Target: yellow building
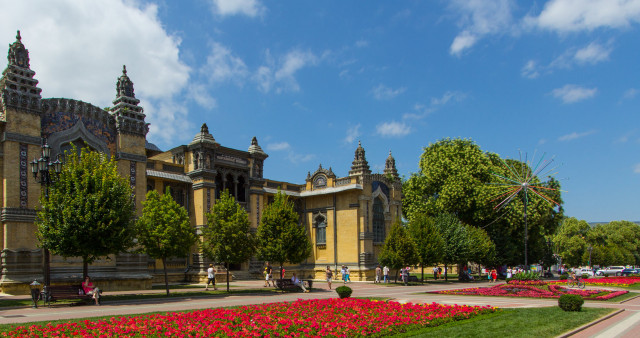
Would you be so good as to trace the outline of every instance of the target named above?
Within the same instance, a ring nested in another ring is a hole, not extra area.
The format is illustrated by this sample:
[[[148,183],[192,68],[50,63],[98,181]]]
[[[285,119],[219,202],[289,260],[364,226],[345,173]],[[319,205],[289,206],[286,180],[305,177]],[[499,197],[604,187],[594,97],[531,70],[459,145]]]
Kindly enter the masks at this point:
[[[128,177],[134,190],[138,216],[146,192],[153,189],[163,193],[167,187],[175,200],[186,208],[195,232],[206,223],[206,214],[222,191],[228,190],[248,212],[252,228],[257,228],[263,211],[279,190],[290,196],[313,244],[313,254],[303,264],[287,268],[320,279],[327,264],[333,268],[348,264],[353,280],[372,279],[379,252],[392,223],[401,214],[401,186],[393,157],[389,153],[383,174],[372,174],[366,159],[363,147],[359,144],[348,176],[339,178],[330,169],[318,168],[301,184],[275,181],[263,178],[263,167],[268,156],[253,137],[247,151],[224,147],[217,142],[204,124],[189,144],[178,146],[164,152],[146,141],[148,125],[125,67],[116,84],[116,97],[111,108],[105,110],[83,101],[63,98],[42,98],[34,72],[30,68],[28,51],[22,43],[19,31],[16,40],[9,48],[8,64],[0,79],[0,215],[2,244],[0,286],[5,293],[27,292],[30,281],[43,279],[43,252],[38,247],[34,223],[41,187],[30,174],[28,166],[31,159],[40,157],[42,140],[46,139],[54,157],[73,146],[87,144],[93,149],[116,157],[121,174]],[[161,262],[149,259],[145,254],[123,253],[96,262],[89,267],[90,274],[106,290],[149,288],[153,282],[160,282]],[[195,248],[190,256],[170,258],[167,263],[172,281],[198,282],[206,279],[206,268],[210,262]],[[79,282],[82,271],[81,260],[52,256],[51,261],[51,280],[53,284]],[[236,278],[247,278],[261,274],[264,262],[253,259],[230,269]]]

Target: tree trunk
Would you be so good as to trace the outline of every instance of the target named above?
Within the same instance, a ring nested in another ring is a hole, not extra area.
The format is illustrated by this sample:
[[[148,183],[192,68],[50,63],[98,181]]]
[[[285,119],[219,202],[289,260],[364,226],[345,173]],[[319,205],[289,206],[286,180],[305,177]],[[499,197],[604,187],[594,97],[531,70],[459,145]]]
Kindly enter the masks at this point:
[[[83,257],[83,282],[85,281],[87,276],[88,276],[88,265],[87,258],[85,257]]]
[[[395,281],[393,282],[397,284],[399,271],[397,268],[395,276]]]
[[[227,291],[229,294],[230,289],[229,272],[229,264],[227,263],[223,263],[225,264],[226,272],[226,281]]]
[[[166,290],[166,295],[169,296],[168,276],[167,272],[166,259],[165,257],[164,257],[162,257],[162,261],[164,273],[164,277]]]
[[[424,264],[421,264],[422,281],[423,284],[424,282]]]

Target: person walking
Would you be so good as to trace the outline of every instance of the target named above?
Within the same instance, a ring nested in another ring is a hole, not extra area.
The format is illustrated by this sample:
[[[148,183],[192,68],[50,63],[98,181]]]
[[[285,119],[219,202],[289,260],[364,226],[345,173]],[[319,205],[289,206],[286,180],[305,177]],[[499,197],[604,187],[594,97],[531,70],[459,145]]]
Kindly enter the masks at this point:
[[[433,274],[434,280],[437,280],[438,278],[438,268],[439,267],[435,266],[433,268]]]
[[[341,277],[343,281],[344,284],[346,284],[347,280],[347,276],[346,267],[343,265],[341,269]]]
[[[380,278],[382,274],[382,270],[380,266],[381,265],[378,265],[375,270],[375,279],[374,283],[380,283]]]
[[[271,285],[275,286],[273,282],[272,275],[273,270],[269,262],[266,262],[266,265],[264,273],[265,275],[265,282],[264,287],[268,287],[270,284],[270,279],[271,281]]]
[[[326,280],[328,284],[330,290],[331,288],[332,290],[331,282],[332,284],[333,273],[330,267],[331,266],[327,266],[325,271],[326,275]]]
[[[491,275],[492,283],[495,283],[497,280],[497,273],[496,269],[494,269],[491,271]]]
[[[213,285],[214,290],[217,290],[215,279],[216,270],[213,265],[214,264],[209,264],[209,267],[207,271],[208,279],[205,289],[207,292],[209,284],[212,283]]]
[[[350,270],[348,266],[346,268],[346,273],[345,284],[348,280],[349,283],[351,283],[350,274]]]
[[[387,283],[389,282],[389,270],[388,266],[385,265],[383,269],[384,282]]]

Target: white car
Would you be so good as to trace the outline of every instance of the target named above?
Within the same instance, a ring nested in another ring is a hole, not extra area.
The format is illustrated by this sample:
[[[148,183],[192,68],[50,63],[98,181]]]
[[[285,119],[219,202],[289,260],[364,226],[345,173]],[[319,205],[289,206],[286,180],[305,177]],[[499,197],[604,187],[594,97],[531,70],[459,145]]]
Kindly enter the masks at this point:
[[[585,268],[581,268],[579,269],[575,269],[574,271],[576,275],[576,276],[580,276],[580,277],[586,274],[587,275],[590,277],[593,277],[594,275],[593,271],[591,269]]]
[[[622,270],[624,270],[624,266],[609,266],[611,267],[604,268],[597,271],[596,274],[598,276],[621,276],[622,274]]]

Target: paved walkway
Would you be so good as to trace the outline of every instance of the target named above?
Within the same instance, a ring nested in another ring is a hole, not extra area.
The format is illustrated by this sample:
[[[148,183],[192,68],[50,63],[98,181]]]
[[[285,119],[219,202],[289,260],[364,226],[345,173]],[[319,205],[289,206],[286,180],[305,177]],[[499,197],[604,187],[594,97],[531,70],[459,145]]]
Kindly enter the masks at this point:
[[[21,323],[102,316],[111,316],[159,311],[175,311],[287,301],[299,299],[320,299],[336,297],[335,290],[328,290],[326,283],[316,282],[312,293],[251,293],[189,297],[184,297],[104,302],[102,306],[74,306],[60,305],[35,309],[29,307],[13,308],[0,308],[0,324]],[[461,296],[430,294],[424,292],[469,287],[474,285],[458,283],[430,283],[423,286],[392,286],[378,285],[368,282],[355,282],[349,284],[355,297],[390,297],[400,302],[481,305],[489,305],[504,308],[557,306],[557,300],[522,298]],[[585,307],[603,307],[624,310],[618,314],[576,333],[571,337],[640,337],[640,297],[621,303],[604,303],[592,301],[585,302]],[[263,289],[263,281],[239,281],[232,283],[234,289]],[[160,293],[164,290],[117,291],[109,294]],[[201,291],[202,288],[172,290],[172,292]],[[28,298],[28,296],[12,296],[0,294],[0,298]],[[342,285],[342,283],[334,283],[333,288]],[[490,286],[486,282],[477,286]]]

